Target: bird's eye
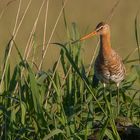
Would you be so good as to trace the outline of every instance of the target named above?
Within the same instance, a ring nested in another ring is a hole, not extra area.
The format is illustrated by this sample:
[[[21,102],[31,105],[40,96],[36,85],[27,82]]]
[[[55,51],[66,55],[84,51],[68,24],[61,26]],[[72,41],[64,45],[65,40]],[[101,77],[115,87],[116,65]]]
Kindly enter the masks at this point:
[[[103,29],[103,25],[102,27],[101,25],[100,30]]]
[[[103,26],[100,27],[96,30],[97,32],[103,29]]]

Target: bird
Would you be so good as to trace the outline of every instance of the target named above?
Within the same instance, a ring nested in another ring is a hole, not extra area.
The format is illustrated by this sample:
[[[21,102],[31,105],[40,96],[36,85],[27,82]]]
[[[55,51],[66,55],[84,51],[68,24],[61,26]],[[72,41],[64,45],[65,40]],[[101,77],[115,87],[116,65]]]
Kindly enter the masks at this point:
[[[96,35],[99,36],[100,41],[99,39],[100,45],[99,52],[96,58],[94,66],[94,78],[96,83],[98,83],[97,79],[98,80],[102,83],[103,83],[104,88],[105,88],[107,84],[111,83],[115,83],[117,87],[118,91],[119,90],[119,86],[122,81],[124,80],[126,72],[125,66],[124,66],[122,58],[119,56],[117,52],[112,49],[111,44],[111,40],[110,27],[107,23],[103,22],[100,22],[96,27],[94,31],[86,35],[79,39],[79,41],[82,41]],[[119,100],[119,96],[118,94],[118,99],[116,100]],[[119,106],[119,102],[117,101],[118,102],[118,106]],[[119,92],[118,93],[119,95]]]
[[[103,83],[103,84],[105,88],[106,84],[112,83],[112,82],[116,84],[117,88],[124,79],[126,71],[122,59],[118,54],[118,53],[113,50],[111,46],[110,31],[110,27],[107,23],[103,22],[100,22],[96,27],[94,31],[85,36],[81,38],[80,37],[80,41],[82,41],[95,35],[99,35],[100,37],[100,47],[99,52],[95,61],[94,68],[95,77],[100,81]]]

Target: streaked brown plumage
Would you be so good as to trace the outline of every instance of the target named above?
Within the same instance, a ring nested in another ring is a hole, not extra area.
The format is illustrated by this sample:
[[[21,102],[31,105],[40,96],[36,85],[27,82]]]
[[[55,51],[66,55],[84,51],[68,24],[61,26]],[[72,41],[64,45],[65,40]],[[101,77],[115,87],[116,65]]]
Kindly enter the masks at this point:
[[[81,38],[80,41],[84,40],[95,35],[100,35],[100,48],[99,53],[96,59],[94,67],[95,73],[95,77],[96,75],[97,79],[101,81],[104,85],[105,87],[105,84],[112,82],[116,83],[117,87],[119,86],[120,82],[124,79],[125,73],[125,67],[120,56],[111,48],[110,33],[110,29],[109,25],[103,22],[100,22],[97,26],[94,32],[91,33]]]

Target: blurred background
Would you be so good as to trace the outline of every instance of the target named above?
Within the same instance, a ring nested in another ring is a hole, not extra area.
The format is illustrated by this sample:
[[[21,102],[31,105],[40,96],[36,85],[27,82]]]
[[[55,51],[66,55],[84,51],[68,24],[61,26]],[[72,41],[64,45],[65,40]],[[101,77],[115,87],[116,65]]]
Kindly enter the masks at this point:
[[[109,24],[111,27],[111,37],[112,47],[124,58],[133,50],[137,47],[136,43],[135,34],[135,18],[139,8],[140,8],[140,0],[120,0],[120,2],[116,8]],[[110,14],[112,8],[115,4],[116,0],[68,0],[65,8],[67,23],[69,28],[71,29],[71,24],[76,22],[80,36],[82,36],[89,32],[93,31],[98,23],[105,20]],[[3,53],[6,46],[11,37],[13,30],[19,3],[19,0],[15,0],[10,3],[9,4],[10,0],[0,0],[0,14],[5,9],[3,14],[0,20],[0,62],[2,61]],[[19,31],[15,41],[22,54],[23,53],[28,39],[37,15],[39,9],[42,3],[42,0],[33,0],[30,7]],[[50,36],[57,18],[59,14],[62,7],[62,0],[49,0],[49,4],[47,26],[47,36],[46,40],[48,40]],[[37,25],[37,29],[35,33],[35,37],[37,49],[36,62],[39,62],[40,60],[43,38],[44,21],[45,13],[45,6],[44,6],[40,16],[39,21]],[[82,56],[85,66],[89,64],[92,58],[97,42],[97,37],[86,40],[83,46],[83,52]],[[58,42],[63,43],[67,41],[67,35],[64,23],[63,16],[61,16],[53,36],[51,42]],[[44,65],[43,64],[44,69],[52,68],[51,67],[58,58],[59,56],[59,47],[54,45],[50,45],[47,52]],[[28,4],[29,0],[22,0],[22,9],[20,13],[20,17],[22,17],[24,11]],[[16,52],[13,48],[11,59],[10,59],[13,64],[18,62]],[[138,57],[136,52],[133,57]],[[138,16],[140,18],[140,12]]]

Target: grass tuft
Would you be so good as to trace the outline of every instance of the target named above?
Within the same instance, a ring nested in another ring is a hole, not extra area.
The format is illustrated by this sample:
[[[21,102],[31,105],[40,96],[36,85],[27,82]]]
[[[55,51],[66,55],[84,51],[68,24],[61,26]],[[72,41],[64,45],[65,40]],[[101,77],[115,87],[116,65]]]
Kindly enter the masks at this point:
[[[129,53],[123,61],[131,66],[130,70],[132,73],[121,83],[119,91],[119,114],[117,111],[117,104],[116,100],[117,96],[117,88],[112,84],[108,85],[105,90],[100,82],[96,89],[92,83],[93,75],[93,66],[97,49],[94,53],[89,67],[85,66],[81,56],[82,44],[78,42],[74,44],[69,41],[72,40],[77,40],[80,36],[76,22],[69,27],[66,18],[65,7],[67,0],[62,2],[62,7],[54,25],[50,38],[46,41],[47,24],[48,18],[49,1],[43,0],[39,9],[26,44],[24,52],[21,52],[19,47],[16,43],[16,37],[18,36],[18,32],[31,6],[32,0],[29,1],[21,18],[19,18],[23,1],[20,0],[12,36],[5,48],[3,61],[2,64],[2,69],[0,73],[0,137],[1,140],[12,139],[41,140],[39,139],[47,140],[51,139],[58,140],[63,140],[67,139],[69,140],[98,139],[102,140],[105,139],[118,140],[122,139],[126,131],[130,133],[139,130],[140,124],[140,88],[136,85],[140,83],[138,80],[140,77],[140,67],[134,59],[135,64],[131,65],[132,60],[130,58],[137,50],[138,56],[137,61],[139,58],[139,49],[138,24],[137,15],[135,19],[135,28],[136,40],[138,48]],[[44,29],[42,49],[41,50],[41,60],[38,65],[36,62],[36,54],[37,48],[35,36],[38,22],[45,4],[46,1],[43,29]],[[59,47],[60,51],[58,59],[49,70],[43,70],[44,59],[50,44],[55,47]],[[51,43],[51,41],[61,15],[63,15],[63,18],[67,36],[67,43],[63,43],[59,42]],[[10,61],[13,47],[15,48],[18,59],[16,64],[11,69],[11,65]],[[30,54],[33,50],[33,55]],[[36,66],[37,70],[33,67]]]

